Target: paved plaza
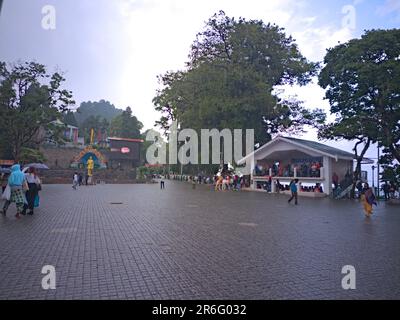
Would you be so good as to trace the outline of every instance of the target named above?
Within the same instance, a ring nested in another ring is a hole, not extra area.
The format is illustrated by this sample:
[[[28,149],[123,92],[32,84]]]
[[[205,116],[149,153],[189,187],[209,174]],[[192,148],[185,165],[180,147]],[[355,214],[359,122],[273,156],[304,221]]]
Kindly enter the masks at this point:
[[[211,186],[200,185],[194,191],[189,183],[166,181],[166,190],[160,190],[158,184],[136,185],[99,185],[91,187],[82,187],[75,191],[68,185],[45,185],[41,194],[41,206],[33,216],[27,216],[18,221],[14,218],[15,206],[9,210],[7,217],[0,217],[0,299],[313,299],[364,299],[400,298],[400,207],[379,204],[372,219],[365,219],[359,201],[300,198],[298,206],[288,204],[286,195],[273,195],[257,192],[213,192]],[[43,290],[41,269],[44,265],[53,265],[56,270],[56,290]],[[353,265],[356,270],[356,290],[346,290],[341,287],[343,265]]]

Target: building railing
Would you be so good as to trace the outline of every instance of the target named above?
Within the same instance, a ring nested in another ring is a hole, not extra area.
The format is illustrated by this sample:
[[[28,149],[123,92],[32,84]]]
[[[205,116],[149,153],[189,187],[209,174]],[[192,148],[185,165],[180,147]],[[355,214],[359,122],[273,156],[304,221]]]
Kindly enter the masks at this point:
[[[273,174],[272,168],[270,168],[268,173],[263,175],[261,175],[254,170],[253,173],[253,178],[258,178],[256,179],[264,178],[264,176],[267,180],[270,176],[274,179],[283,179],[294,178],[292,179],[298,178],[311,179],[309,180],[316,179],[324,179],[324,168],[320,166],[320,169],[316,171],[315,175],[307,175],[305,176],[298,172],[297,168],[294,168],[294,172],[293,173],[289,173],[289,175],[281,175]]]

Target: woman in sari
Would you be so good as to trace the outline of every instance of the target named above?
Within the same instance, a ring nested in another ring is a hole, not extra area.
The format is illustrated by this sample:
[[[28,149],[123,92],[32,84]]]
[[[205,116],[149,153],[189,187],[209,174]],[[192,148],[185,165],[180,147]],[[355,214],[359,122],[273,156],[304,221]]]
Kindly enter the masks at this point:
[[[11,167],[12,172],[8,180],[8,183],[11,189],[11,193],[10,202],[16,204],[17,210],[16,218],[19,219],[21,214],[22,214],[24,209],[24,205],[26,201],[24,193],[24,185],[26,185],[26,181],[24,173],[22,172],[19,164],[16,164]]]
[[[370,217],[372,215],[373,205],[377,205],[376,201],[376,198],[371,188],[370,188],[368,183],[365,183],[363,191],[361,197],[365,213],[366,217]]]

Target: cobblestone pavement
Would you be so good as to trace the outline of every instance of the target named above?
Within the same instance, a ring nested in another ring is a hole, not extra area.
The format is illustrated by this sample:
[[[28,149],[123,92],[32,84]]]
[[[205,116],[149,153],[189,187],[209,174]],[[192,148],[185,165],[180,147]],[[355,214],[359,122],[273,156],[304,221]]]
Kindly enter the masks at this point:
[[[158,185],[99,185],[91,187],[82,187],[77,191],[66,185],[45,185],[41,194],[41,206],[33,216],[24,217],[18,221],[14,218],[15,206],[9,210],[6,218],[0,216],[0,299],[312,299],[362,299],[400,298],[400,207],[380,204],[371,220],[365,219],[358,201],[300,198],[298,206],[287,204],[287,196],[252,192],[213,192],[209,186],[198,186],[194,191],[188,183],[166,181],[166,190],[160,190]],[[42,277],[41,270],[44,265],[53,265],[56,269],[56,290],[43,290],[41,286]],[[343,265],[353,265],[356,269],[356,290],[343,290],[341,286]]]

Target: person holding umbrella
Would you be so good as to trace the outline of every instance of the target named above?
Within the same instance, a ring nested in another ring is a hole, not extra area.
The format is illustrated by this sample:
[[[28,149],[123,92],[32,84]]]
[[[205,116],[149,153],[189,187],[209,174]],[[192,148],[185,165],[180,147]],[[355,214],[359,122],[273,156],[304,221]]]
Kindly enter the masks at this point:
[[[25,215],[27,209],[29,210],[28,214],[33,216],[34,212],[35,200],[38,195],[38,194],[40,187],[40,181],[37,175],[36,170],[34,167],[30,167],[27,174],[25,174],[25,177],[28,184],[28,188],[29,188],[26,192],[27,205],[26,203],[25,205],[22,214]]]

